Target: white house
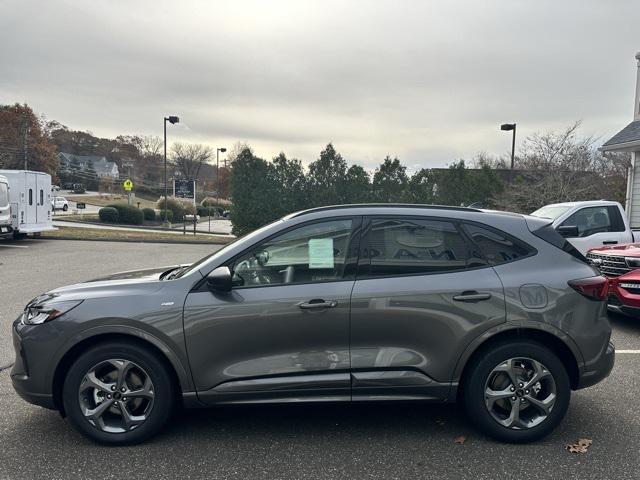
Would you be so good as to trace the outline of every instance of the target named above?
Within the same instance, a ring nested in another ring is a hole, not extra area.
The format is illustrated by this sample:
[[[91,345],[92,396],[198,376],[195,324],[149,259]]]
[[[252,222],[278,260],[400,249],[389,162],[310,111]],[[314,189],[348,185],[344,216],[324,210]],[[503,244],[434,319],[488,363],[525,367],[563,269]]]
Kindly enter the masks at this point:
[[[60,168],[63,171],[68,171],[71,163],[75,160],[78,162],[79,168],[82,171],[86,170],[89,164],[92,163],[98,177],[101,178],[106,178],[119,179],[119,170],[117,164],[114,162],[108,161],[104,156],[84,155],[77,155],[69,153],[59,152]]]
[[[635,57],[638,63],[633,121],[601,146],[601,151],[607,152],[630,152],[632,156],[630,169],[627,184],[626,204],[625,209],[632,228],[640,228],[640,51]]]

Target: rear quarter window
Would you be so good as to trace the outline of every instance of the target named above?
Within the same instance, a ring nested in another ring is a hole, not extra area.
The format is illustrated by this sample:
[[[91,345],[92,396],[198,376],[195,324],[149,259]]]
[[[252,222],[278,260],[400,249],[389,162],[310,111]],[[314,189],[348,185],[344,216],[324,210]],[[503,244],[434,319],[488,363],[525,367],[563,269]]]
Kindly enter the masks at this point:
[[[471,239],[480,249],[484,256],[491,265],[498,265],[522,259],[536,254],[537,252],[535,248],[501,231],[496,229],[475,224],[465,223],[464,228],[467,234]]]

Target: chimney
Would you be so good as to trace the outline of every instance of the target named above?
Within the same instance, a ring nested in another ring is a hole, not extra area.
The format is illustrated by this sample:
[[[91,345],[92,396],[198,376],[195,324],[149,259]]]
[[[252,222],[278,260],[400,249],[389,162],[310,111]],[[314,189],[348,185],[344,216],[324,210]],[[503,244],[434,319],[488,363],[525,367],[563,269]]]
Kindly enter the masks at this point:
[[[638,61],[637,74],[636,89],[635,96],[634,117],[634,121],[640,120],[640,51],[635,56],[636,60]]]

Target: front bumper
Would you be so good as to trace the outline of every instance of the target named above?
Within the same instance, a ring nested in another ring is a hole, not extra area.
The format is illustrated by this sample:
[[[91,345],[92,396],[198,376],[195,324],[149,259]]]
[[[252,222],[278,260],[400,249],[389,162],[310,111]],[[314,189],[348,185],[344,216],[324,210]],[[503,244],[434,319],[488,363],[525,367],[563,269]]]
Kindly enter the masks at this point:
[[[32,327],[22,325],[18,319],[13,323],[12,334],[13,344],[15,352],[15,361],[10,373],[12,384],[19,396],[30,403],[50,409],[57,409],[51,389],[51,385],[44,381],[45,375],[33,375],[33,373],[39,369],[34,369],[29,363],[28,358],[33,358],[33,356],[27,357],[28,342],[23,341],[22,333]]]
[[[577,389],[585,388],[597,384],[609,375],[613,368],[615,361],[615,348],[613,343],[609,341],[603,352],[598,356],[596,360],[583,368],[580,374],[579,382]]]

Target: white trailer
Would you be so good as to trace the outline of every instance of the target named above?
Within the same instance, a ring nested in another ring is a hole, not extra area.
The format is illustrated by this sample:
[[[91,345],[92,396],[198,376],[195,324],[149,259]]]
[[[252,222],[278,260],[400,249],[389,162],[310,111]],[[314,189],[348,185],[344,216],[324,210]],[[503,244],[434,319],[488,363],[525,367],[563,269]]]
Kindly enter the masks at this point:
[[[22,238],[28,234],[40,233],[46,231],[55,230],[52,223],[51,190],[51,175],[41,172],[22,170],[0,170],[0,175],[7,178],[9,187],[9,200],[11,216],[11,230],[15,238]]]

